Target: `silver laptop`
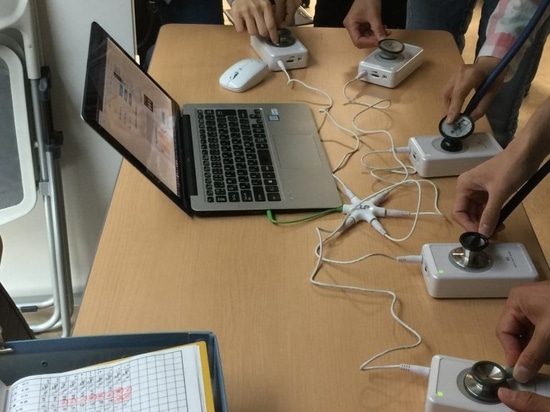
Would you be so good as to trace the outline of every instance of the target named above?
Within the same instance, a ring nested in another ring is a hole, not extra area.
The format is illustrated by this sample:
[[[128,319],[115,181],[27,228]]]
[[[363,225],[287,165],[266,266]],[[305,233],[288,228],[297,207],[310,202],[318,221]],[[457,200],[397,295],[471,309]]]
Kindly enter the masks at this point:
[[[342,204],[309,107],[304,104],[285,103],[237,104],[186,104],[182,109],[97,23],[92,23],[82,110],[83,119],[182,209],[190,215],[252,214],[269,210],[283,212],[330,209]],[[185,81],[186,77],[183,72],[180,80]]]

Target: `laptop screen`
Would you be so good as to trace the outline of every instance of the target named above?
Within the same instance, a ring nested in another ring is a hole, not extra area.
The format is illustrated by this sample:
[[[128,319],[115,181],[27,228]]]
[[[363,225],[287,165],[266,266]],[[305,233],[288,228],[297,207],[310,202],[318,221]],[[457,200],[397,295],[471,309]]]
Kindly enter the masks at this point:
[[[257,213],[267,210],[288,211],[324,209],[340,206],[341,202],[310,108],[305,103],[214,103],[186,104],[182,110],[177,104],[97,23],[92,23],[82,114],[85,121],[184,211],[190,215],[211,215]]]
[[[178,196],[177,165],[175,143],[175,134],[178,108],[170,97],[149,77],[141,69],[98,25],[94,24],[92,28],[82,117],[130,161],[150,177],[161,182],[173,194]]]

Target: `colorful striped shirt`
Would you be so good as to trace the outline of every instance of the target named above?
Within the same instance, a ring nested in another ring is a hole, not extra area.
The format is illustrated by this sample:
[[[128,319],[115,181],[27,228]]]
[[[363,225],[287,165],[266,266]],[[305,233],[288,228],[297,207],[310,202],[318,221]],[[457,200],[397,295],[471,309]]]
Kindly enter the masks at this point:
[[[534,14],[541,0],[500,0],[489,20],[486,33],[486,40],[480,50],[478,56],[489,56],[496,57],[501,59],[512,46],[528,24],[531,18]],[[534,34],[533,32],[521,49],[514,58],[509,65],[509,70],[506,76],[507,79],[511,78],[517,69],[523,55],[524,51],[532,41]],[[549,15],[549,10],[546,11],[535,30],[535,32]]]

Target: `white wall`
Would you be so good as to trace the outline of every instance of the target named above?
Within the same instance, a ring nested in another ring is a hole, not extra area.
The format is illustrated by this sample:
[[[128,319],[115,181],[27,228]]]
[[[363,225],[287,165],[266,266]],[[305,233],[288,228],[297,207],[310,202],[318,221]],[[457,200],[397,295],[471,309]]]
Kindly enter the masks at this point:
[[[38,7],[41,48],[45,65],[49,65],[52,72],[52,102],[54,113],[54,128],[64,132],[65,143],[62,148],[61,164],[67,217],[71,266],[74,290],[78,293],[83,291],[91,266],[109,204],[120,163],[120,156],[81,120],[80,113],[90,26],[92,21],[98,21],[130,54],[135,53],[132,0],[35,0]],[[17,301],[32,301],[37,297],[49,295],[51,290],[51,266],[43,206],[40,198],[37,206],[30,214],[16,221],[0,227],[4,248],[0,270],[0,281]]]

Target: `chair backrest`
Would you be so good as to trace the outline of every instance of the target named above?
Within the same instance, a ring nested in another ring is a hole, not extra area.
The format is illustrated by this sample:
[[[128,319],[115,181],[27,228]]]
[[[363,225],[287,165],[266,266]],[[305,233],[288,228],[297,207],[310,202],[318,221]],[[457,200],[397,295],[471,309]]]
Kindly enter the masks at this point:
[[[31,119],[28,114],[33,109],[28,94],[28,85],[38,69],[36,65],[37,60],[34,27],[32,19],[32,0],[3,0],[0,12],[0,94],[2,98],[0,102],[0,148],[0,194],[0,226],[25,215],[34,208],[37,198],[37,179],[36,179]]]
[[[3,126],[0,132],[0,146],[3,150],[0,154],[0,191],[2,195],[0,199],[0,225],[10,222],[30,212],[35,205],[37,197],[36,179],[35,175],[27,100],[25,93],[25,80],[23,66],[16,52],[0,43],[0,94],[4,97],[0,103],[0,121]]]
[[[34,334],[20,311],[3,286],[0,283],[0,327],[1,337],[3,341],[24,340],[35,338]],[[1,237],[0,239],[0,263],[1,261],[2,251],[3,247]],[[0,340],[0,347],[2,346]]]
[[[25,55],[25,59],[27,71],[27,75],[29,79],[39,79],[41,75],[41,69],[37,30],[37,25],[35,21],[35,17],[37,15],[36,6],[36,0],[2,0],[2,6],[0,9],[0,31],[14,30],[18,33],[17,37],[21,37],[22,45]]]

